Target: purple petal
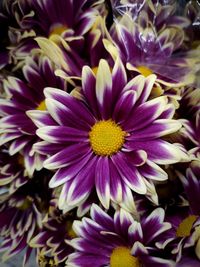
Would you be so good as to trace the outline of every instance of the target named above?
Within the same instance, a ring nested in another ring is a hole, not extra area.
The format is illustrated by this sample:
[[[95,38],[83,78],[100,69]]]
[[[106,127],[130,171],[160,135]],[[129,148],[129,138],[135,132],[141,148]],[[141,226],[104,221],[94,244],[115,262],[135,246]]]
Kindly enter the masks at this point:
[[[82,87],[83,93],[85,97],[86,98],[89,105],[92,110],[92,112],[95,116],[96,118],[100,118],[97,101],[95,90],[96,83],[96,79],[94,75],[92,70],[87,66],[84,66],[82,72]]]
[[[104,60],[102,59],[99,64],[99,65],[96,78],[96,95],[99,107],[102,117],[102,119],[109,119],[111,116],[111,112],[112,102],[111,104],[112,98],[112,79],[110,69],[108,63]]]
[[[118,153],[114,155],[111,158],[121,176],[121,177],[128,186],[134,191],[140,194],[145,194],[146,192],[146,187],[143,181],[143,178],[134,166],[129,167],[131,166],[128,163],[128,161],[123,153]]]
[[[57,170],[53,177],[51,179],[49,184],[50,188],[54,188],[61,185],[71,179],[75,177],[81,170],[84,166],[86,166],[91,157],[91,154],[88,154],[81,160],[77,163],[73,164],[70,166]]]
[[[111,160],[107,157],[99,157],[99,158],[96,165],[95,176],[95,182],[97,194],[103,206],[107,209],[109,208],[110,202],[110,179],[109,160]]]
[[[64,144],[70,142],[88,142],[88,133],[85,131],[79,130],[74,128],[63,126],[45,126],[47,127],[43,127],[37,130],[37,135],[42,139],[48,142],[53,143],[62,143]]]
[[[116,104],[113,114],[113,119],[119,123],[123,122],[124,121],[129,117],[131,111],[134,106],[135,103],[137,99],[137,93],[133,91],[125,91],[119,98]]]
[[[180,161],[183,155],[183,154],[180,149],[176,146],[165,141],[159,139],[157,140],[150,140],[147,142],[142,142],[136,141],[128,143],[128,141],[125,145],[129,148],[127,149],[140,150],[144,150],[147,154],[148,159],[158,164],[170,164],[175,163]]]
[[[128,132],[141,129],[145,127],[151,123],[157,118],[160,116],[160,115],[164,110],[167,103],[167,99],[165,96],[161,96],[147,102],[141,105],[135,109],[131,112],[129,118],[132,118],[122,125],[124,129]]]
[[[74,119],[75,120],[74,125],[79,124],[77,125],[81,124],[83,126],[84,124],[93,125],[95,121],[94,118],[90,112],[87,108],[82,102],[64,91],[53,88],[45,88],[45,92],[44,90],[45,95],[49,100],[46,104],[48,109],[52,116],[53,118],[53,111],[54,113],[57,107],[58,112],[60,109],[60,117],[61,115],[62,117],[62,112],[64,113],[63,115],[66,116],[70,116],[70,119]],[[54,104],[52,105],[51,101],[53,101],[54,99]],[[62,118],[63,122],[65,121],[64,117],[63,119]]]
[[[57,169],[59,168],[68,166],[74,162],[78,161],[89,153],[91,153],[88,146],[84,144],[78,143],[65,148],[56,154],[47,159],[44,163],[44,167],[48,169]]]

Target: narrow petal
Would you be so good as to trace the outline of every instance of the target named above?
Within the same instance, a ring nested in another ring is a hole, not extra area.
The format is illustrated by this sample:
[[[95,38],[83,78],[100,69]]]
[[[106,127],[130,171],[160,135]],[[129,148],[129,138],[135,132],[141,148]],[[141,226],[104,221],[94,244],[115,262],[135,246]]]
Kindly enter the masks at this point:
[[[139,172],[137,170],[134,166],[130,167],[131,166],[127,164],[127,161],[125,157],[122,153],[118,153],[118,154],[112,156],[112,160],[120,174],[125,183],[134,191],[140,194],[145,194],[146,192],[146,187],[142,179],[143,179]]]
[[[165,107],[167,103],[167,99],[165,96],[161,96],[149,101],[144,103],[135,109],[131,112],[129,117],[132,118],[122,125],[127,132],[128,130],[128,132],[141,129],[145,127],[151,123],[157,118],[159,117],[161,113],[165,110]]]
[[[127,140],[131,140],[142,141],[154,139],[161,137],[165,135],[173,133],[179,130],[182,126],[182,125],[179,121],[175,120],[165,119],[159,119],[153,122],[148,126],[143,129],[140,129],[133,132],[133,134],[128,137]]]
[[[111,104],[112,98],[112,79],[109,65],[108,64],[105,60],[102,59],[99,64],[99,65],[96,78],[96,95],[100,111],[103,119],[109,119],[111,116],[111,112],[112,102]]]
[[[57,169],[59,168],[68,166],[74,162],[81,159],[81,157],[86,156],[89,152],[90,154],[89,148],[87,145],[79,143],[78,143],[65,148],[56,154],[47,159],[44,163],[44,167],[48,169]]]
[[[113,115],[113,119],[117,122],[120,123],[126,120],[130,114],[130,113],[136,102],[137,98],[137,93],[134,91],[126,91],[120,96],[115,106],[115,107],[112,117]]]
[[[84,66],[82,72],[82,87],[83,93],[92,110],[92,112],[95,116],[95,117],[99,118],[100,117],[98,109],[96,93],[95,92],[96,80],[95,76],[93,72],[88,66]]]
[[[53,143],[58,143],[77,142],[89,142],[87,141],[88,137],[88,133],[85,131],[79,130],[74,128],[63,126],[45,126],[47,127],[43,127],[37,130],[37,135],[42,139],[48,142]]]
[[[96,165],[95,176],[95,182],[97,194],[103,206],[107,209],[109,208],[110,202],[110,177],[109,162],[109,158],[107,157],[99,157],[98,161]]]
[[[158,164],[170,164],[180,162],[183,156],[184,156],[182,151],[180,150],[178,146],[169,143],[160,139],[156,140],[151,140],[147,142],[142,142],[136,141],[128,143],[127,141],[126,145],[129,149],[131,148],[134,150],[144,150],[147,154],[148,159]]]
[[[86,156],[81,160],[77,163],[73,164],[70,166],[64,168],[58,169],[54,175],[51,179],[49,183],[49,187],[52,188],[54,188],[61,185],[71,179],[75,177],[88,162],[88,161],[91,157],[91,154],[89,154]]]

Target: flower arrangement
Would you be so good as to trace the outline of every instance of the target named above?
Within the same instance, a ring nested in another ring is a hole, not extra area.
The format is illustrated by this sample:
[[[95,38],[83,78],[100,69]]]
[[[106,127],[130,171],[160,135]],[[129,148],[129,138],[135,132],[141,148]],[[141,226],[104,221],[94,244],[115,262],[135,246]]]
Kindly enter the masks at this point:
[[[3,262],[22,252],[24,256],[22,266],[28,266],[30,256],[35,254],[36,266],[43,267],[105,267],[185,267],[200,266],[200,93],[198,76],[199,72],[200,26],[198,22],[200,11],[199,1],[181,2],[170,0],[97,0],[3,0],[0,4],[1,41],[0,48],[0,232],[1,239],[0,250]]]

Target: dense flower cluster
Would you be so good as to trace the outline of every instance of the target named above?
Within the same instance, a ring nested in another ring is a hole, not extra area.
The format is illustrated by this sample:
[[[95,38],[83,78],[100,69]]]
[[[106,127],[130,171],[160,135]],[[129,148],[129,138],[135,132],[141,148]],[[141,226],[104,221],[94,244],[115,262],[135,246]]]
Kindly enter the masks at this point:
[[[2,0],[0,4],[1,41],[0,49],[0,251],[3,261],[21,253],[24,255],[23,266],[28,266],[31,253],[35,255],[37,267],[70,267],[183,267],[200,266],[200,90],[198,77],[200,69],[200,27],[198,23],[200,11],[199,1],[182,1],[182,5],[174,0],[27,0]]]

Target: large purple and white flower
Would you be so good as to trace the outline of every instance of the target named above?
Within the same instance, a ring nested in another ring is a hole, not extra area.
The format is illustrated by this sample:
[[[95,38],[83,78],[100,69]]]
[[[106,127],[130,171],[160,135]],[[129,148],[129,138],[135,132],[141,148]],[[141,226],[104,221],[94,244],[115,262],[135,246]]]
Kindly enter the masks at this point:
[[[18,78],[10,76],[4,80],[4,89],[5,91],[0,100],[0,141],[0,145],[8,144],[10,156],[22,151],[24,158],[24,164],[29,176],[32,176],[35,169],[38,170],[42,169],[43,156],[36,153],[35,154],[31,152],[33,144],[39,140],[35,133],[36,127],[26,114],[26,111],[34,109],[45,109],[43,89],[47,86],[57,86],[63,89],[65,88],[65,83],[59,78],[54,75],[54,70],[53,65],[47,58],[35,53],[32,57],[27,57],[27,64],[24,66],[23,71],[26,81],[24,81]]]
[[[46,98],[45,102],[49,114],[47,118],[47,112],[37,111],[31,111],[27,113],[39,128],[36,133],[43,141],[34,145],[34,149],[44,155],[49,155],[48,159],[44,161],[44,167],[50,170],[57,170],[50,182],[50,187],[63,186],[59,201],[59,207],[63,209],[77,206],[86,200],[94,187],[103,206],[108,209],[111,200],[117,203],[124,204],[131,209],[133,204],[131,190],[141,194],[146,194],[149,183],[148,180],[167,180],[167,175],[159,165],[172,164],[180,161],[188,157],[175,145],[163,140],[162,136],[175,132],[181,127],[180,123],[173,119],[174,108],[165,95],[148,101],[152,87],[156,79],[155,74],[146,78],[141,75],[136,77],[127,83],[127,77],[123,66],[118,59],[112,71],[105,60],[101,60],[96,74],[87,66],[83,67],[82,80],[81,98],[76,98],[65,92],[54,88],[45,88],[45,94]]]
[[[129,213],[122,209],[116,211],[113,217],[104,212],[101,208],[94,204],[92,207],[90,212],[91,218],[83,218],[82,221],[75,221],[73,224],[73,228],[78,237],[68,241],[76,251],[69,256],[65,266],[88,267],[92,265],[99,267],[101,266],[120,267],[138,267],[142,266],[147,267],[151,266],[168,267],[174,266],[174,262],[166,258],[169,256],[167,252],[157,247],[157,244],[164,241],[167,233],[171,226],[169,223],[164,222],[164,210],[160,208],[156,209],[148,216],[139,222],[133,219],[133,218]]]

